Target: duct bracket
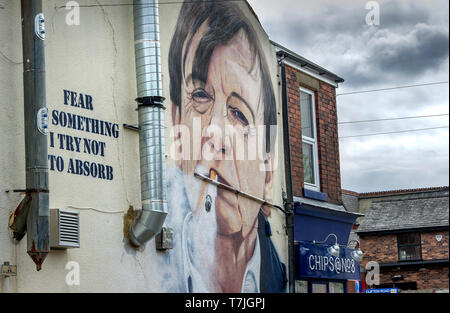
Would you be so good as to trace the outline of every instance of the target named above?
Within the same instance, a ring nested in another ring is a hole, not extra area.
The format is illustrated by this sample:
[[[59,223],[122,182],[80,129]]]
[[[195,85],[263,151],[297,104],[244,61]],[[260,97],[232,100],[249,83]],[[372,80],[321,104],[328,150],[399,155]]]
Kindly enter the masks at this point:
[[[10,263],[6,261],[5,261],[3,265],[1,265],[1,276],[6,277],[17,276],[17,265],[10,265]]]
[[[160,96],[148,96],[144,97],[136,98],[135,101],[138,102],[138,107],[145,106],[155,107],[159,107],[165,110],[166,109],[163,104],[165,98]]]
[[[162,227],[161,231],[155,236],[155,245],[157,250],[163,250],[172,249],[173,247],[173,230],[170,228],[166,227]]]

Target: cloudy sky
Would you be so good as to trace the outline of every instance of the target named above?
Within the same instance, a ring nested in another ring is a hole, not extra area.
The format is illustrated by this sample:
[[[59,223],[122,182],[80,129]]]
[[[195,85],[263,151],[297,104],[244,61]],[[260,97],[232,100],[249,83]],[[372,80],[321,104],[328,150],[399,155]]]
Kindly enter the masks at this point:
[[[366,9],[367,0],[313,0],[249,0],[260,21],[271,39],[346,79],[337,90],[337,94],[360,91],[449,81],[449,0],[411,0],[379,1],[379,25],[367,25],[366,16],[374,11]],[[341,179],[343,188],[359,192],[439,186],[449,186],[449,128],[436,129],[382,135],[340,138]],[[340,137],[449,126],[449,83],[337,96]],[[361,123],[342,123],[352,121],[409,117],[446,114],[442,116]]]

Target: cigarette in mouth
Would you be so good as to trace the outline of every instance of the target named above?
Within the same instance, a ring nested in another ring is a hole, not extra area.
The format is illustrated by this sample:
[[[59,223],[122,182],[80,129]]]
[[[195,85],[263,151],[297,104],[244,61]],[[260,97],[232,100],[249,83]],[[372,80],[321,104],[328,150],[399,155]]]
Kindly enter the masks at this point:
[[[217,179],[217,172],[213,169],[211,169],[209,175],[210,173],[209,177],[211,180],[216,181]],[[210,189],[206,187],[211,183],[207,181],[204,181],[202,185],[200,195],[204,195],[203,194],[205,193],[205,189]],[[203,206],[202,205],[202,197],[200,196],[199,201],[198,199],[197,207]]]
[[[211,169],[210,172],[210,179],[214,181],[216,181],[216,178],[217,174],[215,170],[213,169]]]

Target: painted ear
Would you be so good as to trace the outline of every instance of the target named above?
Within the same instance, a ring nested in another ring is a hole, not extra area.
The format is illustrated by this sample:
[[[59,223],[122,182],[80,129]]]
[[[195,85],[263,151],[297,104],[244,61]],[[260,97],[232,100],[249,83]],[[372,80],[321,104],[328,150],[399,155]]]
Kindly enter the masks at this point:
[[[265,200],[270,203],[273,203],[273,161],[272,157],[269,156],[265,161],[265,169],[266,173],[264,191],[264,200]],[[267,205],[262,205],[261,210],[263,214],[266,218],[270,216],[271,212],[271,207]]]

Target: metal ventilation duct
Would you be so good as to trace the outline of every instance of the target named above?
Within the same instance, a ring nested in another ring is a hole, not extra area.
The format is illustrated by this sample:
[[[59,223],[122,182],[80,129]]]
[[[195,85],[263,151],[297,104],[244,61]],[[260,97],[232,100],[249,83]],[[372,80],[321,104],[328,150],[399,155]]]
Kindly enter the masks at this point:
[[[134,0],[134,30],[136,74],[138,98],[136,100],[138,104],[139,138],[142,213],[131,227],[129,234],[131,243],[136,246],[140,246],[144,244],[160,231],[167,215],[166,192],[165,173],[164,112],[161,81],[161,70],[160,53],[158,0]]]
[[[48,110],[46,106],[45,59],[45,20],[42,11],[42,0],[31,1],[21,0],[23,59],[24,118],[25,122],[25,150],[26,172],[26,196],[20,206],[21,210],[15,212],[18,224],[13,223],[12,228],[17,227],[15,232],[19,241],[27,231],[27,252],[36,264],[36,270],[40,270],[43,262],[50,250],[49,243],[49,196],[47,139],[48,127]]]

